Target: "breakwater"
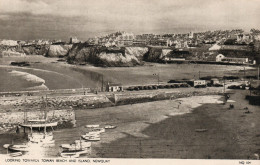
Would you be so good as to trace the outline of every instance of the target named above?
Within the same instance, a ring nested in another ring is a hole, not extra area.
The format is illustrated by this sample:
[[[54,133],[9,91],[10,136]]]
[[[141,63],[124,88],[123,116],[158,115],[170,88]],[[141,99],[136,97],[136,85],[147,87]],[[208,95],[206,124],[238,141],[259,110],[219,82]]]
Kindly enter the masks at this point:
[[[151,92],[147,92],[129,93],[121,93],[115,94],[108,96],[109,99],[117,105],[122,105],[139,103],[155,101],[161,100],[172,99],[182,98],[187,97],[194,96],[213,95],[223,94],[222,93],[222,91],[219,87],[219,90],[208,90],[204,89],[198,90],[194,89],[194,90],[190,88],[190,89],[185,88],[188,90],[170,91],[162,91],[158,92],[158,91]]]

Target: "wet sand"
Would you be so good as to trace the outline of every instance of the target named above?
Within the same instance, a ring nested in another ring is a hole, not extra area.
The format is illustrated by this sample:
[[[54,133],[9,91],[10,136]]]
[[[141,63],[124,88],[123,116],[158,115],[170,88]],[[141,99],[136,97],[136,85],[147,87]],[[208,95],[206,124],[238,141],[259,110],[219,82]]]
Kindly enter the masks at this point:
[[[108,144],[102,143],[101,147],[96,148],[98,157],[111,158],[167,158],[190,159],[255,159],[254,153],[260,154],[260,131],[259,129],[260,123],[259,119],[260,115],[259,107],[248,105],[246,100],[243,99],[245,91],[231,95],[231,100],[237,101],[232,103],[236,107],[230,111],[229,106],[230,102],[225,105],[221,104],[205,104],[194,109],[191,113],[175,116],[169,116],[164,120],[157,123],[151,123],[140,133],[144,136],[137,136],[126,131],[124,131],[125,137]],[[246,115],[244,108],[246,105],[252,113]],[[206,129],[206,132],[196,132],[195,129]],[[136,131],[141,125],[136,125]]]

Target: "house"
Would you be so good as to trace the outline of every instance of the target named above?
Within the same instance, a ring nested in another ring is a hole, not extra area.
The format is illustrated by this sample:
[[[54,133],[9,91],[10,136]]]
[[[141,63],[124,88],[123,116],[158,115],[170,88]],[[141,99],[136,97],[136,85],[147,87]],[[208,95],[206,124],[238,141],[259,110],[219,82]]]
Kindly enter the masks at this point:
[[[109,92],[118,92],[123,91],[123,86],[120,84],[112,83],[108,83],[106,87],[106,91]]]

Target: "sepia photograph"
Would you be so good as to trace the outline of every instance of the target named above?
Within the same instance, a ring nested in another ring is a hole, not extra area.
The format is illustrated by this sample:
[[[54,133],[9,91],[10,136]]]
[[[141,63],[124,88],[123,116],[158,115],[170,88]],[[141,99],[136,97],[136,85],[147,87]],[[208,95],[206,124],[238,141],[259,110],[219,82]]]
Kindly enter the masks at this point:
[[[133,164],[142,164],[152,162],[156,164],[171,164],[175,161],[188,160],[191,165],[193,161],[228,160],[237,165],[259,164],[260,146],[260,12],[260,0],[0,0],[0,164],[44,164],[84,163],[107,164],[118,162]]]

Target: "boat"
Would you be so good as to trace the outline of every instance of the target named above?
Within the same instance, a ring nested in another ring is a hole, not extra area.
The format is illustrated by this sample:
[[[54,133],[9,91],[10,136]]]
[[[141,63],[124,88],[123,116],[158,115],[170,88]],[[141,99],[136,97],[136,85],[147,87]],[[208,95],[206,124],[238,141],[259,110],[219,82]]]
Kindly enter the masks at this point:
[[[58,122],[56,121],[47,120],[47,114],[46,110],[47,104],[47,97],[46,95],[46,100],[44,102],[45,104],[44,119],[38,119],[40,118],[34,119],[29,119],[29,120],[24,117],[24,123],[18,125],[25,128],[44,128],[46,129],[48,127],[54,127],[58,125]],[[27,116],[27,114],[25,111],[24,115]]]
[[[81,155],[89,153],[89,151],[80,149],[78,150],[66,150],[61,152],[60,155],[61,157],[66,158],[79,158]]]
[[[80,157],[80,155],[89,153],[89,149],[88,151],[86,147],[85,149],[82,144],[81,146],[82,143],[80,138],[80,144],[78,145],[77,143],[73,144],[63,144],[62,147],[63,147],[66,149],[64,150],[60,153],[61,158],[62,157],[67,158],[76,158]],[[68,147],[69,148],[66,148],[64,147]],[[88,144],[90,143],[85,143]]]
[[[22,156],[23,155],[22,152],[13,152],[15,153],[10,153],[9,156],[14,157]]]
[[[33,128],[41,128],[50,127],[54,127],[58,125],[58,122],[46,122],[48,123],[44,122],[28,122],[30,121],[27,122],[19,125],[22,127]]]
[[[25,144],[18,145],[14,145],[12,144],[8,146],[8,150],[14,151],[27,152],[29,151],[29,146]]]
[[[61,157],[66,158],[79,158],[80,156],[81,155],[75,152],[61,152],[60,155]]]
[[[89,131],[90,132],[95,132],[104,133],[105,132],[105,128],[94,128]]]
[[[107,125],[103,128],[108,129],[114,129],[118,126],[111,125]]]
[[[82,135],[81,137],[86,140],[89,141],[100,141],[100,137],[90,136]]]
[[[89,128],[98,128],[100,126],[98,125],[87,125],[84,127]]]
[[[59,147],[61,147],[68,150],[83,149],[87,149],[91,147],[91,142],[88,142],[80,140],[74,140],[76,141],[72,144],[63,144]]]

